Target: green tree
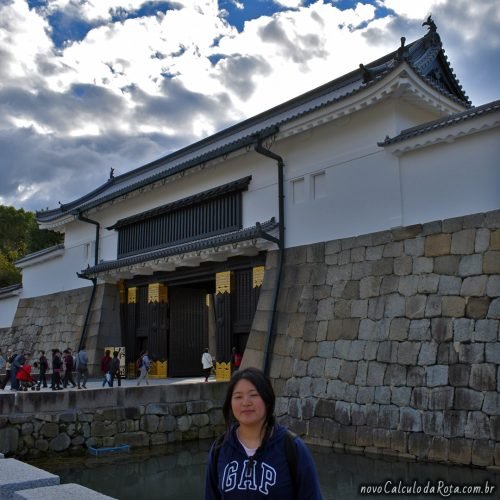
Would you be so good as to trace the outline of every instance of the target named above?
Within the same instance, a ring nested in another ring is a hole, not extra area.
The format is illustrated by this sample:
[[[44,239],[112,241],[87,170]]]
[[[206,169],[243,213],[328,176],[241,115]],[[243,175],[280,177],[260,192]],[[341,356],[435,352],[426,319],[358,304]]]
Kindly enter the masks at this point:
[[[0,287],[8,286],[21,282],[21,273],[13,264],[18,260],[26,255],[49,247],[62,242],[62,235],[46,230],[40,230],[37,225],[34,213],[20,209],[0,205]]]

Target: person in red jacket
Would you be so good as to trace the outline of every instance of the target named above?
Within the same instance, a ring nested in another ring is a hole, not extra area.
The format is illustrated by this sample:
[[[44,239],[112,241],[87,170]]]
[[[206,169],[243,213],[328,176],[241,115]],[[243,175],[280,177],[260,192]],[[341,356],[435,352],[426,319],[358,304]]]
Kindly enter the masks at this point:
[[[101,372],[103,373],[103,377],[102,386],[103,388],[107,383],[109,387],[112,387],[111,381],[110,366],[112,358],[111,358],[110,354],[110,350],[105,350],[105,354],[101,360]]]

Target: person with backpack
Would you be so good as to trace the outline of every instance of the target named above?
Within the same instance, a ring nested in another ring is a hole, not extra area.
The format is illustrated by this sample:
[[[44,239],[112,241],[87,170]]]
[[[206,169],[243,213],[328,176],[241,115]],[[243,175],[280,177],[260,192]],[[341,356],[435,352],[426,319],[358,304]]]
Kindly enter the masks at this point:
[[[300,438],[292,434],[284,427],[276,423],[274,413],[275,395],[270,381],[263,372],[255,368],[246,368],[235,373],[230,380],[223,406],[223,414],[226,425],[226,432],[215,441],[209,452],[205,486],[205,500],[256,499],[260,498],[275,499],[318,500],[322,499],[316,467],[307,446]]]

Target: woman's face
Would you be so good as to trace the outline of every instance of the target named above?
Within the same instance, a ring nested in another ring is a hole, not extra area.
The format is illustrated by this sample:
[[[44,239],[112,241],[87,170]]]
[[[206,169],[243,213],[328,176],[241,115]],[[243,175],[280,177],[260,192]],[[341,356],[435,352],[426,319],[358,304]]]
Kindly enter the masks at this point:
[[[254,426],[261,427],[266,419],[266,407],[264,402],[254,385],[249,381],[245,379],[241,379],[235,384],[231,400],[231,406],[232,412],[236,420],[243,426]]]

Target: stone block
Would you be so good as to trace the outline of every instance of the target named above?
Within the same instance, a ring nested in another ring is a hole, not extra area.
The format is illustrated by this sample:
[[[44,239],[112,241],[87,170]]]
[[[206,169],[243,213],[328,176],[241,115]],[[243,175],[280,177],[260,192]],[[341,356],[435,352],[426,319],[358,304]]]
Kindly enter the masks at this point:
[[[461,257],[459,264],[458,275],[462,277],[472,276],[482,274],[483,262],[483,257],[479,253],[474,255],[469,255]]]
[[[389,334],[391,319],[385,319],[377,321],[374,321],[370,319],[364,319],[360,321],[359,332],[359,339],[363,340],[378,341],[382,341],[388,339]]]
[[[363,405],[372,404],[374,401],[375,388],[373,387],[359,387],[357,391],[356,402]]]
[[[342,361],[340,359],[336,358],[330,358],[332,359],[327,359],[325,365],[325,376],[329,379],[334,379],[338,378],[340,371]]]
[[[448,409],[453,408],[454,400],[454,388],[447,386],[445,387],[439,387],[431,389],[430,393],[429,402],[428,406],[430,410],[444,410]]]
[[[418,293],[427,294],[436,293],[438,289],[439,284],[440,276],[433,274],[427,274],[429,275],[420,276],[419,279],[417,289]]]
[[[392,318],[404,316],[406,307],[405,297],[399,294],[395,293],[386,296],[385,303],[385,308],[383,312],[384,317],[388,318]]]
[[[398,353],[397,360],[399,364],[406,365],[416,365],[420,350],[420,343],[416,342],[401,342],[398,348]]]
[[[440,343],[452,340],[453,336],[453,324],[451,318],[433,318],[431,321],[431,337],[438,343]]]
[[[373,445],[373,428],[366,426],[361,426],[356,428],[356,446],[365,447]]]
[[[405,407],[409,406],[412,393],[412,389],[409,387],[392,387],[391,392],[391,402],[395,405],[401,407]]]
[[[441,305],[442,315],[446,317],[450,317],[459,318],[464,316],[465,310],[466,301],[463,297],[455,296],[443,296]]]
[[[339,374],[339,379],[349,384],[353,384],[355,380],[357,371],[357,362],[343,361],[342,362]]]
[[[413,256],[421,256],[424,254],[425,246],[425,242],[426,238],[422,237],[415,237],[417,238],[409,239],[404,241],[404,250],[405,254]]]
[[[369,361],[374,360],[377,358],[377,354],[380,343],[375,341],[365,341],[364,359]]]
[[[487,316],[490,303],[490,299],[487,297],[471,297],[467,303],[465,315],[466,317],[476,319],[481,319]]]
[[[383,381],[384,385],[395,386],[401,386],[406,385],[406,373],[407,367],[403,365],[393,364],[388,364]]]
[[[415,341],[425,341],[431,339],[431,333],[430,326],[431,324],[429,319],[417,319],[412,321],[411,319],[408,334],[408,340]]]
[[[394,341],[387,341],[383,342],[380,342],[377,354],[377,361],[381,362],[390,363],[396,363],[397,359],[397,355],[398,347],[399,343]]]
[[[466,255],[474,253],[476,235],[476,231],[473,229],[466,229],[461,231],[456,232],[452,235],[451,248],[451,253],[454,254]]]
[[[391,433],[389,430],[376,428],[373,431],[373,445],[379,448],[390,448],[391,444]]]
[[[433,436],[430,447],[428,457],[429,460],[435,462],[447,462],[449,453],[449,440],[443,437],[439,436]]]
[[[500,295],[500,275],[490,275],[488,278],[486,290],[488,297],[499,297]]]
[[[465,437],[472,439],[490,439],[490,424],[488,416],[482,412],[478,411],[469,412],[465,429]]]
[[[461,318],[453,319],[453,342],[470,342],[472,339],[472,334],[474,327],[475,322],[471,319]]]
[[[433,342],[422,342],[420,350],[418,357],[417,364],[420,366],[433,365],[436,363],[438,344],[432,341]]]
[[[496,441],[500,441],[500,416],[494,416],[490,417],[490,438]]]
[[[497,416],[500,415],[500,393],[491,391],[484,394],[484,403],[482,408],[483,412],[489,415],[493,415]]]
[[[500,251],[489,251],[485,252],[483,259],[483,272],[486,274],[496,274],[496,275],[500,274]]]
[[[416,432],[422,432],[422,426],[421,411],[411,408],[401,408],[400,413],[400,419],[399,423],[398,430]]]
[[[386,429],[395,429],[398,427],[400,418],[400,408],[396,406],[392,405],[381,405],[379,408],[379,412],[378,423],[379,427]]]
[[[430,387],[443,386],[448,384],[448,365],[435,365],[433,366],[428,366],[426,370],[427,370],[427,385]]]
[[[449,367],[448,376],[450,385],[454,387],[466,387],[469,385],[470,373],[471,369],[470,365],[466,364],[455,364],[450,366]]]
[[[463,465],[468,465],[471,463],[472,453],[472,439],[456,439],[450,440],[449,445],[449,455],[448,455],[450,462]]]
[[[418,366],[411,367],[411,366],[407,368],[407,382],[406,382],[409,387],[414,387],[421,386],[425,384],[425,376],[426,378],[425,368]]]
[[[390,276],[385,276],[382,278],[382,282],[380,288],[380,294],[384,295],[396,292],[399,290],[399,277],[394,275],[388,275]]]
[[[462,279],[456,276],[450,275],[452,276],[448,276],[442,275],[440,278],[438,290],[438,294],[443,296],[446,295],[456,295],[460,294],[460,292],[462,285]]]
[[[460,343],[458,346],[458,357],[460,363],[477,364],[484,362],[484,343],[474,343],[470,344],[466,343]]]
[[[460,257],[453,255],[437,257],[434,260],[434,273],[440,275],[457,276],[459,267]]]
[[[490,233],[489,229],[485,228],[480,228],[476,230],[475,246],[474,251],[477,253],[482,253],[488,250],[490,242]]]
[[[374,402],[380,404],[389,404],[391,399],[391,388],[387,386],[376,386],[375,389]]]
[[[434,264],[434,259],[427,257],[413,257],[413,261],[412,270],[413,274],[417,275],[431,273],[433,272]]]
[[[459,410],[480,410],[483,404],[484,396],[481,392],[466,388],[455,388],[455,408]]]
[[[365,386],[367,381],[368,362],[366,361],[360,361],[358,364],[356,377],[355,380],[355,384],[358,386]]]
[[[407,297],[406,302],[405,314],[408,318],[413,319],[418,318],[422,318],[425,316],[425,312],[427,296],[423,295],[415,295]]]
[[[425,248],[424,252],[426,257],[435,257],[449,254],[451,249],[451,234],[433,234],[426,237],[425,242]]]
[[[443,425],[443,433],[445,437],[455,438],[464,436],[467,419],[468,411],[450,410],[452,409],[443,411],[444,418]]]
[[[485,440],[474,440],[472,446],[472,454],[471,461],[472,465],[482,467],[486,467],[494,464],[494,451],[495,445],[492,441],[484,439]]]
[[[338,423],[342,425],[346,425],[346,426],[351,424],[351,410],[352,404],[341,401],[336,401],[335,408],[335,413],[334,418]]]
[[[485,275],[466,277],[463,281],[460,293],[460,295],[464,296],[473,297],[481,297],[485,295],[488,276]]]
[[[395,430],[390,431],[391,435],[391,444],[390,448],[393,450],[402,454],[406,454],[408,450],[407,451],[408,443],[408,433],[403,431]]]
[[[491,301],[488,311],[487,316],[489,318],[500,319],[500,298],[495,298],[495,299]]]
[[[13,453],[17,451],[19,440],[19,435],[18,430],[14,427],[8,427],[0,429],[0,453],[5,454]]]
[[[498,342],[490,342],[492,343],[487,343],[485,347],[485,361],[488,363],[493,363],[499,365],[500,363],[500,343]]]
[[[480,391],[492,391],[496,390],[496,365],[492,364],[471,364],[471,370],[469,384],[470,388]]]
[[[378,386],[383,385],[384,376],[387,365],[385,363],[381,363],[374,361],[370,361],[368,365],[367,380],[367,384],[370,386]]]
[[[408,336],[410,321],[406,318],[402,317],[398,318],[397,317],[392,320],[390,324],[389,337],[390,340],[407,340]]]
[[[405,255],[403,256],[399,256],[394,259],[394,274],[398,276],[411,275],[413,268],[413,260],[411,256]]]
[[[410,433],[408,440],[408,452],[413,455],[421,459],[426,459],[428,456],[431,444],[431,437],[428,436],[422,433]]]
[[[15,492],[20,490],[36,488],[46,486],[58,485],[61,479],[55,475],[33,466],[14,459],[5,458],[1,460],[0,475],[0,498],[7,500],[14,498]]]
[[[434,436],[442,436],[443,432],[444,424],[444,419],[443,412],[436,411],[427,411],[423,413],[422,417],[422,421],[423,433]]]
[[[429,295],[427,300],[425,312],[425,316],[429,318],[441,316],[442,312],[442,297],[439,295]]]

